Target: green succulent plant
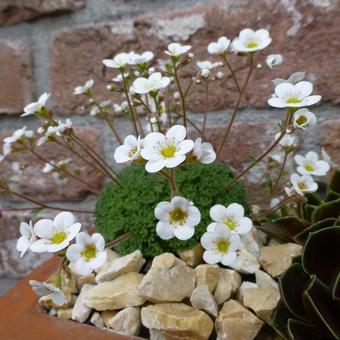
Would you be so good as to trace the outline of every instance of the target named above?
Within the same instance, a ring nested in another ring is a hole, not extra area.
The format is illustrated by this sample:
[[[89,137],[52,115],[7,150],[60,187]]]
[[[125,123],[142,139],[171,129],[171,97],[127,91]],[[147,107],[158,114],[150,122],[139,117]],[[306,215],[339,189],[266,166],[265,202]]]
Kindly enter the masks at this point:
[[[259,227],[263,231],[282,242],[295,242],[303,246],[302,255],[294,259],[293,263],[279,279],[281,301],[273,315],[272,326],[284,339],[295,340],[315,340],[340,339],[340,171],[337,170],[328,185],[324,183],[319,183],[319,189],[316,193],[306,195],[306,203],[299,205],[299,216],[287,216],[270,220]]]
[[[228,166],[220,164],[189,164],[176,173],[176,182],[180,195],[192,200],[201,213],[201,223],[196,227],[194,236],[189,241],[181,241],[174,238],[168,241],[164,241],[158,237],[155,230],[157,221],[154,215],[154,209],[157,203],[164,201],[170,201],[171,195],[168,182],[163,176],[151,175],[145,171],[144,167],[135,165],[130,166],[121,171],[119,178],[123,186],[120,187],[113,183],[108,184],[97,201],[96,212],[96,228],[105,238],[109,242],[127,232],[132,232],[132,236],[127,240],[120,243],[117,249],[121,254],[126,254],[140,248],[145,256],[155,256],[166,251],[173,252],[191,247],[198,243],[201,236],[210,222],[209,211],[212,206],[217,203],[227,205],[236,202],[244,206],[246,213],[250,213],[250,208],[244,187],[239,183],[226,192],[218,193],[222,184],[231,180],[234,175]]]

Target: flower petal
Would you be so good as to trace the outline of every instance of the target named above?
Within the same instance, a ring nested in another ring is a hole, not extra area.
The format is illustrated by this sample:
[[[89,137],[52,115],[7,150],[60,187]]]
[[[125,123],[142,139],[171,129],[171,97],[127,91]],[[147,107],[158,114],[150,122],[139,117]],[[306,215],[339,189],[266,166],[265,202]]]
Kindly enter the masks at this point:
[[[206,263],[211,264],[215,264],[221,261],[221,254],[217,252],[210,250],[206,250],[203,254],[203,258]]]
[[[37,236],[41,238],[48,239],[52,236],[53,228],[53,221],[48,219],[42,219],[38,221],[37,221],[34,226],[34,231]]]
[[[210,215],[211,219],[217,222],[223,222],[223,221],[226,216],[227,209],[222,205],[218,204],[215,204],[210,210]]]
[[[156,232],[159,237],[164,240],[168,240],[174,237],[174,228],[167,222],[158,221],[156,228]]]
[[[81,252],[83,249],[84,248],[80,245],[78,244],[72,244],[67,248],[66,255],[67,258],[70,262],[75,263],[79,260],[81,256]]]
[[[73,214],[69,212],[65,211],[66,212],[61,212],[55,216],[55,217],[53,221],[53,225],[58,229],[64,230],[75,223],[75,218]]]
[[[173,230],[175,236],[180,240],[187,240],[191,238],[194,234],[195,232],[195,228],[191,226],[186,225],[182,225],[184,226],[176,227]]]

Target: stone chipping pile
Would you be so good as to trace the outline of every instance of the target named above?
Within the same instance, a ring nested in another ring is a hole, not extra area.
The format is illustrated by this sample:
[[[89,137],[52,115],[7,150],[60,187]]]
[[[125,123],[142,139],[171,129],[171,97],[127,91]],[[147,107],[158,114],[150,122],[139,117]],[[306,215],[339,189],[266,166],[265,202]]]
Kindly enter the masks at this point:
[[[207,339],[250,340],[255,338],[266,323],[270,324],[273,311],[280,300],[279,288],[275,278],[282,274],[291,264],[293,257],[301,254],[301,247],[293,243],[281,244],[271,242],[266,246],[260,246],[256,238],[250,238],[241,251],[241,258],[238,270],[225,268],[215,264],[204,264],[202,258],[203,250],[199,244],[192,249],[176,254],[164,253],[149,260],[145,259],[139,249],[125,256],[120,256],[112,250],[107,250],[108,260],[98,272],[85,276],[78,276],[71,264],[68,271],[62,271],[61,276],[63,289],[69,292],[70,299],[63,307],[56,307],[49,298],[43,297],[38,301],[50,314],[66,320],[72,320],[129,336],[138,336],[152,340],[189,339],[202,340]]]

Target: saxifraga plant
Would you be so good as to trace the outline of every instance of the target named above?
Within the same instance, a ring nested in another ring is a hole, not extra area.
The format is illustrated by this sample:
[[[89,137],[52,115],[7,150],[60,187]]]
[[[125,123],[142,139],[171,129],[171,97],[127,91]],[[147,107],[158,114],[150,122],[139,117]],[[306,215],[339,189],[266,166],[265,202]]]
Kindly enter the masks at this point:
[[[188,241],[182,241],[175,239],[164,241],[156,235],[155,226],[157,221],[154,215],[154,208],[158,202],[167,200],[172,196],[166,179],[161,176],[150,176],[142,166],[131,166],[121,171],[119,179],[123,185],[120,187],[112,182],[104,190],[97,202],[96,213],[96,229],[104,235],[106,241],[111,241],[128,232],[132,233],[131,237],[116,248],[122,254],[126,254],[140,248],[145,256],[155,256],[166,251],[173,252],[188,248],[198,243],[207,226],[210,222],[209,211],[210,207],[217,203],[227,205],[236,202],[244,206],[247,214],[250,210],[245,190],[241,184],[236,185],[226,192],[218,193],[222,182],[227,182],[233,178],[233,173],[228,166],[220,164],[191,164],[182,168],[176,175],[176,182],[180,194],[193,201],[200,210],[202,215],[201,221],[195,232],[194,236]]]

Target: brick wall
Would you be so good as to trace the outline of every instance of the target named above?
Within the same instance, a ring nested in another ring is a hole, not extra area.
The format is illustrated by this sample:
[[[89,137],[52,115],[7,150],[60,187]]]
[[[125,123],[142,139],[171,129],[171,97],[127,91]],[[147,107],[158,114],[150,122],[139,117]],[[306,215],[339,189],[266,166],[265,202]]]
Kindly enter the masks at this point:
[[[307,78],[315,83],[315,92],[323,95],[323,104],[313,109],[319,119],[318,125],[305,134],[300,146],[301,150],[313,149],[319,152],[322,145],[340,167],[340,111],[337,106],[340,102],[340,27],[338,20],[340,13],[339,0],[166,0],[2,0],[0,4],[0,139],[24,124],[31,128],[36,127],[38,122],[33,118],[19,118],[23,105],[35,99],[43,92],[52,92],[53,107],[59,116],[70,117],[86,140],[103,153],[110,164],[114,164],[113,154],[116,144],[105,124],[87,113],[82,106],[82,99],[73,95],[73,88],[91,78],[97,81],[96,96],[108,98],[104,83],[113,75],[104,72],[101,60],[117,52],[134,50],[139,52],[150,49],[162,56],[162,50],[170,41],[175,40],[191,44],[197,60],[207,59],[206,50],[207,43],[222,35],[233,37],[245,26],[256,28],[264,27],[270,30],[274,42],[264,53],[283,53],[285,64],[271,71],[264,66],[258,69],[250,83],[249,88],[230,141],[231,149],[225,149],[224,159],[238,169],[243,167],[251,155],[257,155],[274,136],[282,112],[268,108],[265,102],[274,90],[270,80],[278,77],[286,78],[295,71],[306,71]],[[10,162],[0,162],[0,173],[15,188],[28,195],[33,195],[46,202],[79,208],[94,208],[95,195],[71,180],[66,184],[57,182],[49,175],[41,175],[41,165],[28,155],[12,155],[11,161],[32,164],[28,172],[12,174]],[[27,213],[5,213],[0,222],[0,276],[19,277],[45,259],[42,257],[27,257],[24,262],[20,261],[14,248],[18,233],[19,221],[29,217]],[[209,133],[217,142],[221,137],[221,127],[228,119],[235,95],[227,82],[216,82],[212,84],[209,104]],[[202,87],[197,86],[190,100],[191,118],[197,122],[202,122]],[[81,163],[82,170],[94,188],[100,191],[102,179]],[[43,152],[56,159],[63,159],[67,157],[64,150],[46,147]],[[119,131],[123,135],[128,132],[128,124],[122,117],[118,121]],[[1,198],[0,203],[4,206],[22,206],[23,203]],[[256,171],[247,179],[249,188],[258,180]],[[78,218],[91,225],[91,217],[84,215]]]

